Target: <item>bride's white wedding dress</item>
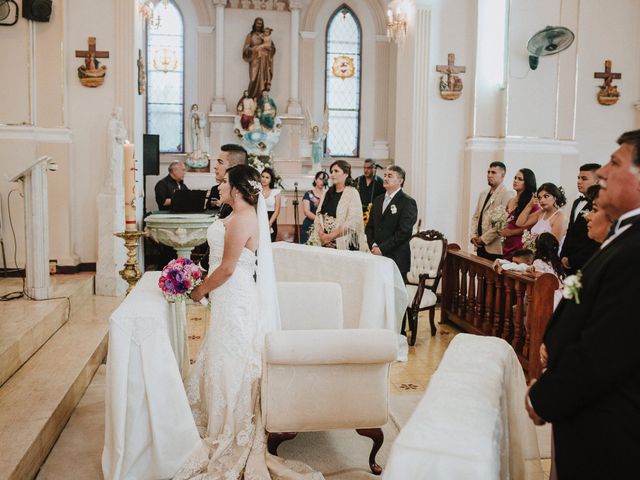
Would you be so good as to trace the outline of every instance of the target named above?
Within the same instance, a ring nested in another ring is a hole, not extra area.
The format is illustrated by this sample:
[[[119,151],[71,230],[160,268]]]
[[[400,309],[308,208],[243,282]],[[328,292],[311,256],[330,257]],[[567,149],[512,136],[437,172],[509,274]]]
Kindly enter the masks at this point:
[[[263,318],[258,287],[256,283],[256,254],[245,247],[239,258],[235,271],[229,279],[210,294],[211,316],[209,327],[186,384],[187,395],[202,442],[198,449],[180,469],[174,479],[214,479],[235,480],[241,478],[248,480],[290,479],[322,480],[322,475],[297,462],[289,462],[266,452],[266,434],[261,423],[259,394],[265,328],[260,322]],[[210,250],[210,274],[220,265],[224,249],[225,224],[221,219],[212,223],[207,233]]]

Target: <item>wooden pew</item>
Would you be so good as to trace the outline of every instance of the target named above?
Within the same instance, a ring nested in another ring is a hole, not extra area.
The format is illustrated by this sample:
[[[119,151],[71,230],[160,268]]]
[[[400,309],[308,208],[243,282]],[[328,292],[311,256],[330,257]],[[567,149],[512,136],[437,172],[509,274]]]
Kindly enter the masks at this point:
[[[541,371],[539,356],[539,349],[547,323],[552,314],[554,292],[559,286],[557,278],[553,275],[536,273],[531,275],[512,272],[505,272],[499,274],[493,270],[491,262],[472,254],[461,251],[459,245],[451,244],[448,248],[442,279],[442,322],[455,324],[464,331],[480,335],[488,335],[502,338],[512,345],[528,378],[537,378]]]

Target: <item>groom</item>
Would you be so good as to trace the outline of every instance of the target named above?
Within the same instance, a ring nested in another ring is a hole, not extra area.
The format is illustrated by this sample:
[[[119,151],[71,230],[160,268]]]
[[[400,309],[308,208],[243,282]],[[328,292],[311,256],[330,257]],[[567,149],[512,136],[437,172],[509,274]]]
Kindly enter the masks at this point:
[[[406,280],[406,275],[410,268],[410,259],[411,255],[409,243],[413,232],[413,227],[417,220],[417,206],[415,200],[401,190],[405,179],[405,172],[401,167],[393,165],[386,168],[384,173],[383,184],[386,194],[378,196],[374,199],[369,219],[365,231],[371,253],[391,258],[397,265],[402,277]]]
[[[559,479],[601,480],[637,478],[639,469],[640,435],[640,325],[637,298],[640,287],[640,130],[624,133],[618,140],[619,148],[612,154],[609,163],[597,171],[601,188],[597,203],[616,221],[608,239],[582,268],[580,282],[572,289],[567,288],[572,278],[565,279],[565,298],[559,305],[550,320],[543,340],[548,352],[547,369],[530,389],[525,403],[530,417],[538,424],[548,421],[553,424],[556,466]]]
[[[212,208],[219,208],[219,218],[226,218],[232,211],[230,206],[220,202],[220,196],[218,190],[218,186],[223,179],[227,169],[233,166],[247,163],[247,152],[242,146],[234,144],[224,144],[215,161],[214,171],[217,184],[212,187],[209,196],[209,206]]]

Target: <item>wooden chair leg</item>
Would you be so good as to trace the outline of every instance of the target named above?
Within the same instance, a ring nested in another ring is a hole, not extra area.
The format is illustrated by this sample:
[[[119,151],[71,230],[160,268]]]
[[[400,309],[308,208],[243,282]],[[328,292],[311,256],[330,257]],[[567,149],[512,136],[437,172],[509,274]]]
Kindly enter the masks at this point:
[[[369,465],[371,470],[374,475],[380,475],[383,469],[376,463],[375,458],[384,441],[384,436],[383,432],[381,428],[369,428],[367,429],[356,429],[357,433],[362,436],[364,436],[373,439],[373,446],[369,458]]]
[[[406,336],[406,332],[407,320],[409,313],[409,309],[406,309],[403,317],[401,329],[401,334],[405,336]]]
[[[279,432],[275,433],[269,432],[267,440],[267,448],[269,453],[277,456],[277,450],[280,444],[285,441],[295,438],[297,436],[297,432]]]
[[[429,318],[431,331],[431,335],[432,337],[436,335],[437,329],[436,331],[435,318],[435,307],[434,307],[429,310]]]
[[[417,338],[418,320],[419,311],[411,309],[409,316],[409,324],[411,332],[408,344],[411,346],[414,346]]]

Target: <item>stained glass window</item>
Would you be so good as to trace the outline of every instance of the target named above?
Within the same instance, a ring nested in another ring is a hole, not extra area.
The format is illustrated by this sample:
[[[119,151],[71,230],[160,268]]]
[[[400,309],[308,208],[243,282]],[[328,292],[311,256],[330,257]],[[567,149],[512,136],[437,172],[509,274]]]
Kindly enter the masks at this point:
[[[160,152],[167,153],[184,152],[184,48],[184,28],[182,16],[174,3],[170,1],[166,6],[162,3],[158,3],[155,8],[155,13],[160,19],[160,25],[156,28],[148,25],[147,34],[147,133],[160,135]]]
[[[326,39],[326,96],[325,101],[329,119],[329,130],[326,143],[327,153],[334,157],[357,157],[359,153],[359,121],[360,99],[361,31],[359,22],[355,14],[344,4],[333,14],[328,23]]]

